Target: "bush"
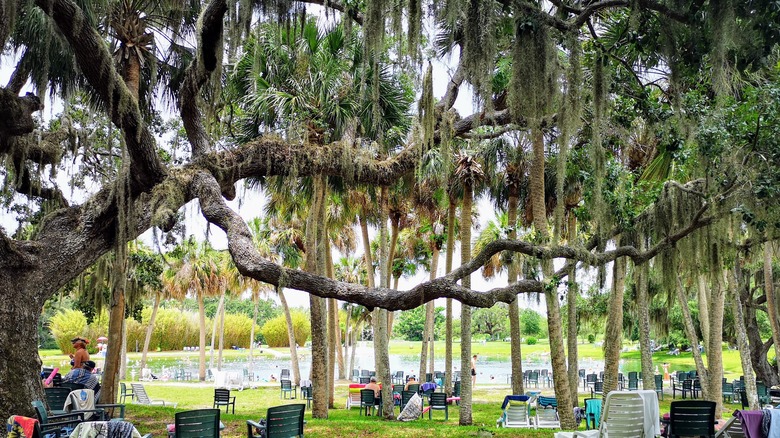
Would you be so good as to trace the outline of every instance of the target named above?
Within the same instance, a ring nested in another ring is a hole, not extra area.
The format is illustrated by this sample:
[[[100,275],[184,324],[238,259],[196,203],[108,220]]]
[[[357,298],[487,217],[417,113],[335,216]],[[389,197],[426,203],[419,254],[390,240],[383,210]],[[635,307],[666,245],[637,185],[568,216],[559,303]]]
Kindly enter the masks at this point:
[[[537,339],[534,337],[528,337],[526,340],[527,345],[533,345],[537,344]]]
[[[265,340],[270,347],[282,347],[289,346],[289,340],[287,332],[287,322],[283,314],[267,321],[262,327],[261,331]],[[308,316],[302,312],[298,311],[290,311],[293,325],[295,340],[298,345],[305,345],[311,334],[311,328]]]
[[[587,339],[588,343],[593,344],[595,341],[595,335],[593,334],[589,334],[587,337]]]
[[[49,322],[49,327],[56,342],[61,351],[65,354],[69,354],[75,352],[70,341],[70,340],[77,336],[87,337],[87,323],[86,318],[82,312],[68,309],[61,311],[52,317]]]
[[[224,344],[225,348],[230,348],[231,346],[235,346],[248,348],[250,343],[250,337],[252,326],[252,319],[243,314],[225,314],[224,335]]]

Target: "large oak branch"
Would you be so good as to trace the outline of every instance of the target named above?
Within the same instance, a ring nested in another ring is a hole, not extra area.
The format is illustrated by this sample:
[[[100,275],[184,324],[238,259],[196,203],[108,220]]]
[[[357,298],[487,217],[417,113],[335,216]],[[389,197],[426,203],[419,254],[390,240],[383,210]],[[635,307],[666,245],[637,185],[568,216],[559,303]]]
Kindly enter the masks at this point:
[[[87,25],[87,20],[82,10],[72,0],[36,0],[36,4],[52,18],[73,49],[79,67],[90,85],[94,88],[109,111],[112,122],[123,131],[125,143],[131,160],[131,188],[133,192],[147,191],[163,180],[167,172],[157,154],[156,143],[150,131],[143,121],[138,105],[114,67],[113,60],[101,35],[92,27]]]

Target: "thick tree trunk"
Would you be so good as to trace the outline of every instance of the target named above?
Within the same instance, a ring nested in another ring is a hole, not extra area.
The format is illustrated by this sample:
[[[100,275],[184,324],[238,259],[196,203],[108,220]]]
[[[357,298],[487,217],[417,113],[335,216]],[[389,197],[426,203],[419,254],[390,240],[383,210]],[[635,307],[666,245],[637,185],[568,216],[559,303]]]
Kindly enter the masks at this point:
[[[444,391],[451,394],[453,390],[453,306],[451,297],[446,299],[445,318],[445,378]],[[457,205],[454,199],[450,195],[449,200],[448,213],[446,255],[445,260],[445,269],[446,273],[452,272],[453,266],[455,234],[456,211]]]
[[[293,381],[295,384],[299,384],[301,379],[300,370],[297,352],[297,342],[295,338],[294,328],[289,307],[282,287],[278,287],[277,291],[285,318],[287,325],[287,330],[289,346],[291,358],[291,368]]]
[[[711,289],[709,300],[710,304],[709,339],[707,346],[707,368],[706,379],[700,379],[704,398],[716,402],[716,419],[722,418],[723,405],[722,388],[723,365],[722,354],[723,325],[726,289],[727,288],[726,271],[713,273],[717,279],[715,287]],[[723,266],[722,260],[717,266]],[[721,260],[719,254],[717,259]]]
[[[780,324],[778,324],[777,307],[774,290],[773,269],[772,265],[773,257],[772,242],[766,242],[764,245],[764,265],[763,269],[764,279],[764,288],[766,296],[767,313],[769,319],[776,358],[780,358]],[[776,360],[777,372],[780,373],[780,360]]]
[[[0,346],[39,346],[38,327],[39,319],[43,305],[41,295],[35,294],[39,289],[33,281],[25,276],[21,279],[16,275],[10,275],[6,272],[0,272],[0,286],[2,290],[4,305],[0,306]],[[30,404],[30,400],[45,400],[40,374],[41,362],[37,348],[15,348],[13,360],[8,356],[0,362],[0,376],[3,376],[3,384],[0,384],[0,412],[6,420],[10,415],[22,415],[35,418],[35,413]],[[69,366],[59,371],[64,374],[70,370]],[[5,427],[3,427],[0,435],[5,434]],[[13,380],[6,380],[10,375]]]
[[[145,368],[146,366],[147,355],[149,348],[154,328],[154,325],[161,297],[161,292],[156,292],[153,307],[149,319],[145,337],[142,354],[140,365],[141,369]],[[251,351],[250,354],[251,357]]]
[[[511,382],[512,394],[524,394],[524,383],[522,366],[521,337],[521,330],[519,316],[519,301],[516,297],[509,305],[511,376]],[[517,185],[510,186],[510,192],[508,200],[507,219],[509,228],[508,239],[513,240],[517,239],[517,218],[519,201],[518,194]],[[512,259],[508,267],[508,284],[512,284],[516,283],[519,276],[519,258],[522,256],[518,254],[512,254]]]
[[[429,333],[428,346],[428,372],[433,373],[435,369],[435,305],[434,301],[429,301],[426,305],[426,327]],[[438,264],[440,256],[440,248],[434,241],[432,250],[431,269],[429,279],[433,280],[437,278]],[[427,352],[423,350],[422,352],[424,356]]]
[[[422,379],[425,375],[426,371],[428,368],[428,339],[430,338],[430,334],[428,320],[428,308],[431,302],[425,304],[425,309],[424,313],[425,317],[421,343],[421,348],[420,361],[418,370],[418,374]]]
[[[461,304],[461,395],[459,424],[464,426],[473,424],[472,413],[472,378],[470,373],[472,356],[471,351],[471,320],[472,310],[470,305]],[[465,182],[463,190],[464,191],[460,222],[461,252],[461,266],[471,260],[471,219],[473,196],[473,187]],[[466,288],[471,288],[470,275],[466,275],[461,281],[461,285]]]

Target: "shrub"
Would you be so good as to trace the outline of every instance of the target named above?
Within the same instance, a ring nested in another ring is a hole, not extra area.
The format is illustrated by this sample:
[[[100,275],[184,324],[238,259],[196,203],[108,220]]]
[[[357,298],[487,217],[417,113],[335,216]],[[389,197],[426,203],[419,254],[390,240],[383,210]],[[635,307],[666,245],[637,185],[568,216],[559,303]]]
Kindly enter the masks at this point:
[[[534,337],[528,337],[526,340],[527,345],[533,345],[537,344],[537,339]]]
[[[587,337],[587,339],[588,343],[593,344],[595,341],[595,335],[593,334],[589,334]]]
[[[287,331],[287,323],[284,315],[281,315],[269,320],[262,326],[261,331],[265,340],[270,347],[280,347],[289,346],[289,341]],[[309,319],[305,313],[298,311],[291,311],[291,316],[297,345],[305,345],[311,333],[311,328]]]
[[[252,324],[252,319],[243,314],[225,314],[224,335],[224,343],[225,349],[235,345],[236,346],[248,348],[249,347]]]
[[[66,354],[75,352],[70,341],[70,340],[77,336],[87,337],[87,323],[86,318],[82,312],[68,309],[59,312],[50,319],[49,323],[49,327],[56,342],[61,351]]]

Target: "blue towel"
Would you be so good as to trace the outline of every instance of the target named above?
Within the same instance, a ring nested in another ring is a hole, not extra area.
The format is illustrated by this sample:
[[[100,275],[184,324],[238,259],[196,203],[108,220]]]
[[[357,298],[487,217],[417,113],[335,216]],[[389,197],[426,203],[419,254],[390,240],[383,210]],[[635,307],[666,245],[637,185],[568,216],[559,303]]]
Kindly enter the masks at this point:
[[[602,404],[602,400],[594,398],[592,399],[588,399],[584,402],[586,402],[585,414],[586,412],[586,423],[591,417],[592,414],[595,419],[595,428],[598,428],[600,423]]]
[[[768,411],[771,417],[770,422],[769,432],[766,438],[780,438],[780,409],[772,409]]]
[[[506,395],[501,408],[503,411],[511,401],[519,401],[523,402],[527,401],[531,398],[530,397],[525,395]]]

